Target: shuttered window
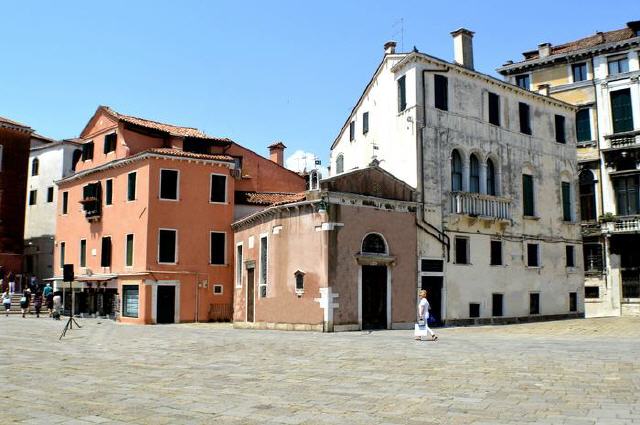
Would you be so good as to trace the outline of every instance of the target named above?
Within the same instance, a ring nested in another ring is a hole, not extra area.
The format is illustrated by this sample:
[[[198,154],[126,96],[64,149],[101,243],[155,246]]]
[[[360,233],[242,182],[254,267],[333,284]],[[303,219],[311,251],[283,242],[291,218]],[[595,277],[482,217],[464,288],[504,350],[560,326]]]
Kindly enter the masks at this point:
[[[595,190],[595,182],[593,174],[590,170],[584,170],[580,173],[579,180],[580,201],[581,209],[581,217],[582,221],[596,220]]]
[[[105,136],[104,141],[103,154],[107,154],[116,150],[116,143],[117,137],[116,133],[112,133]]]
[[[407,77],[403,76],[398,79],[397,85],[398,95],[398,111],[401,112],[405,110],[407,105],[406,98],[406,78]]]
[[[616,196],[617,215],[633,215],[640,214],[639,187],[638,176],[629,176],[614,179],[614,189]]]
[[[82,160],[85,161],[93,159],[94,148],[94,144],[91,140],[91,142],[87,142],[82,145]]]
[[[534,187],[533,176],[527,174],[523,174],[522,180],[523,186],[523,214],[526,216],[535,216],[534,193]]]
[[[571,188],[570,183],[566,182],[562,182],[561,185],[562,198],[563,218],[564,221],[572,221],[571,195]]]
[[[127,199],[128,201],[132,201],[135,200],[136,196],[136,178],[137,174],[136,172],[128,173]]]
[[[592,139],[591,134],[590,117],[590,113],[589,109],[582,109],[577,112],[576,117],[576,134],[578,142],[590,141]]]
[[[101,247],[101,267],[111,267],[111,250],[112,246],[111,241],[111,237],[103,237]]]
[[[447,77],[440,75],[436,74],[434,77],[434,86],[435,108],[446,111],[448,110],[448,81]]]
[[[632,131],[634,127],[633,122],[630,89],[624,89],[622,90],[615,91],[610,94],[612,112],[613,128],[613,132],[616,133]]]

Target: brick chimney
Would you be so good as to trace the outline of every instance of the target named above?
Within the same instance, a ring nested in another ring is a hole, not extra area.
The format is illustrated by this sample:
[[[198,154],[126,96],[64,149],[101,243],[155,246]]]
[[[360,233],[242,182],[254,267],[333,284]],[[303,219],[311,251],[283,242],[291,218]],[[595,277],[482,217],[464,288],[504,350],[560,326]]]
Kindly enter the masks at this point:
[[[281,166],[284,166],[284,149],[287,147],[281,142],[276,142],[268,146],[269,151],[270,155],[270,160]]]
[[[551,43],[542,43],[538,45],[538,49],[539,57],[542,58],[549,56],[551,53]]]
[[[452,34],[454,45],[454,61],[458,64],[472,70],[474,69],[473,50],[473,38],[474,32],[464,28],[460,28],[450,33]]]
[[[394,41],[389,41],[384,44],[384,49],[385,55],[390,54],[394,54],[395,52],[396,46],[396,42]]]

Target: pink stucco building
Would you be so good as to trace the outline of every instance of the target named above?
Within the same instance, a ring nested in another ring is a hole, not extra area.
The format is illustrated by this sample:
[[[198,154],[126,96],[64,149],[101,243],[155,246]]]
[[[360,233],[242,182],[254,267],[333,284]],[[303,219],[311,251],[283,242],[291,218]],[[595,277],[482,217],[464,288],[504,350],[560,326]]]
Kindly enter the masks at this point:
[[[377,166],[353,171],[318,182],[311,176],[309,190],[303,193],[272,198],[272,206],[233,223],[235,242],[235,275],[234,326],[242,328],[259,328],[328,331],[405,328],[412,327],[415,321],[418,283],[417,276],[415,201],[415,190]]]
[[[304,179],[275,162],[268,160],[228,139],[209,136],[194,128],[176,126],[121,114],[101,105],[81,133],[83,149],[75,174],[60,180],[54,266],[58,287],[69,288],[69,283],[62,284],[63,264],[73,264],[75,271],[74,293],[75,311],[114,316],[123,322],[142,323],[166,323],[232,319],[234,249],[231,222],[240,215],[236,210],[236,193],[277,192],[298,192],[304,188]],[[248,214],[258,209],[248,205],[243,211]],[[71,297],[66,297],[67,308],[71,308]]]

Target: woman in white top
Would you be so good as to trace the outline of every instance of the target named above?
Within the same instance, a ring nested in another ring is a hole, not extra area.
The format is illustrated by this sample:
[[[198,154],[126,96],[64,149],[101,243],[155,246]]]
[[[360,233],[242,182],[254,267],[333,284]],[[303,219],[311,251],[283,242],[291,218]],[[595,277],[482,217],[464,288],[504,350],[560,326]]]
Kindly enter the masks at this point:
[[[438,338],[433,331],[429,328],[428,323],[429,314],[430,306],[427,300],[427,290],[420,290],[420,301],[418,305],[418,309],[417,314],[418,322],[415,326],[414,336],[416,340],[421,340],[421,336],[427,336],[431,335],[431,340],[436,341]]]

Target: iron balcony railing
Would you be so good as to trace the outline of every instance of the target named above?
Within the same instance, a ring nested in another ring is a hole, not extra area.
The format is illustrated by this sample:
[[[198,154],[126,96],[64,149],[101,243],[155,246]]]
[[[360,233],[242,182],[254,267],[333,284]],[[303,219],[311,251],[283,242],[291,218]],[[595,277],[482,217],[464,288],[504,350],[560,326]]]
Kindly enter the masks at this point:
[[[451,212],[455,214],[461,214],[476,217],[503,220],[511,220],[511,200],[506,198],[482,194],[465,192],[451,192],[450,197]]]

